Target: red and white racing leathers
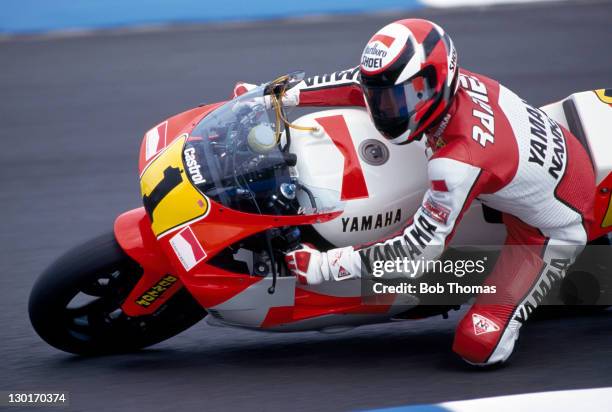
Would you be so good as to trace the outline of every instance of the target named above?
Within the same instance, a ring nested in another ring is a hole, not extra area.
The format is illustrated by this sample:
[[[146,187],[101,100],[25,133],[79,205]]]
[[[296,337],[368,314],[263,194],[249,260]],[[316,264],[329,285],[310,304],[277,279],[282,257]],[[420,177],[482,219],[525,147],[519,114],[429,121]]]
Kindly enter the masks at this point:
[[[503,213],[503,220],[507,227],[507,236],[504,248],[486,284],[496,286],[495,298],[480,296],[458,325],[453,346],[454,351],[471,363],[488,364],[504,361],[511,355],[521,325],[540,302],[554,281],[560,279],[587,242],[587,229],[593,219],[592,207],[595,193],[595,177],[589,156],[576,138],[539,109],[528,104],[510,90],[485,76],[461,70],[460,85],[451,107],[441,122],[428,132],[429,142],[444,141],[442,147],[432,147],[434,153],[427,164],[430,186],[419,209],[401,232],[373,245],[329,250],[321,261],[323,274],[336,279],[360,275],[362,258],[367,258],[368,248],[390,246],[397,250],[418,250],[418,258],[433,259],[439,257],[452,237],[457,224],[474,199]],[[365,105],[357,80],[358,68],[349,70],[307,79],[288,91],[303,105]]]

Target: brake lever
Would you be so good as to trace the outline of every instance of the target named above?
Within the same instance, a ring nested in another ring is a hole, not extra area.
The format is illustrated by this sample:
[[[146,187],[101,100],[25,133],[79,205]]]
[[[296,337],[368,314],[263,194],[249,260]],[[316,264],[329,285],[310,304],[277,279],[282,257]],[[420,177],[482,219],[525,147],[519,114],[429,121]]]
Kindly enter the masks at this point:
[[[273,277],[272,284],[268,289],[268,294],[274,294],[276,286],[278,276],[274,254],[272,247],[270,235],[270,231],[268,229],[265,233],[266,243],[270,260]]]

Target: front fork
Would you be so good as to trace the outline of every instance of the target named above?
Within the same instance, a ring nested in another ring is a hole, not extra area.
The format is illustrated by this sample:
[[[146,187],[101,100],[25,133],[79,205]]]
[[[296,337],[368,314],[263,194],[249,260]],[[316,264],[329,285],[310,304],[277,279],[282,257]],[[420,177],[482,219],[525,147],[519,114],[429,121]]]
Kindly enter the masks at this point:
[[[123,312],[129,316],[140,316],[153,314],[172,296],[184,286],[178,276],[172,274],[173,270],[170,264],[161,250],[151,229],[151,222],[143,207],[123,213],[114,222],[114,233],[117,241],[126,254],[140,265],[144,273],[121,306]]]

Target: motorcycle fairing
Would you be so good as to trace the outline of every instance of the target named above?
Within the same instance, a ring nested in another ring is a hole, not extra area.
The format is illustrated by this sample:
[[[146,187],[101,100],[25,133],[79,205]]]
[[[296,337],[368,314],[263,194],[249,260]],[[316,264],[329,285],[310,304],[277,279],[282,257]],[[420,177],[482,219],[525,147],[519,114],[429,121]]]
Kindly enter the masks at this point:
[[[595,224],[590,229],[589,234],[592,240],[604,235],[612,231],[612,171],[604,180],[599,183],[597,193],[596,193],[594,210]]]
[[[272,283],[272,277],[267,277],[221,302],[207,308],[210,314],[223,323],[235,326],[273,330],[306,330],[314,326],[323,327],[341,324],[348,324],[359,319],[358,323],[368,323],[387,319],[395,313],[405,309],[407,304],[416,304],[416,302],[402,302],[402,306],[394,306],[399,304],[397,295],[377,295],[377,301],[365,303],[360,296],[360,280],[346,282],[341,288],[353,290],[349,295],[343,296],[339,289],[325,285],[314,287],[305,287],[297,284],[294,277],[278,277],[274,294],[269,294],[268,290]],[[346,288],[350,282],[352,287]]]
[[[226,102],[219,102],[194,108],[178,114],[157,125],[146,133],[142,140],[139,155],[139,174],[142,174],[143,170],[160,154],[162,150],[170,144],[179,136],[183,133],[191,131],[199,121],[209,113]]]
[[[342,212],[337,212],[314,215],[282,216],[253,215],[232,210],[210,201],[210,211],[206,218],[189,225],[206,252],[206,258],[187,272],[170,243],[173,234],[180,229],[176,228],[158,240],[152,231],[150,220],[143,207],[118,216],[115,225],[115,235],[122,248],[145,269],[145,273],[123,305],[124,311],[133,316],[153,313],[156,309],[179,289],[181,284],[185,284],[192,295],[206,308],[214,306],[239,293],[247,287],[264,278],[245,274],[236,274],[205,263],[226,247],[256,233],[276,227],[302,225],[327,221],[335,218]],[[164,292],[163,296],[148,307],[138,306],[135,302],[142,292],[148,289],[167,273],[178,274],[180,281],[172,289]]]
[[[186,175],[182,152],[189,133],[209,113],[224,103],[220,103],[191,110],[173,117],[156,127],[155,132],[148,132],[143,141],[140,154],[141,191],[148,215],[143,208],[120,216],[115,223],[116,237],[126,252],[144,267],[144,274],[124,304],[123,309],[132,316],[152,313],[185,283],[196,299],[205,307],[211,307],[237,294],[253,283],[260,281],[262,277],[230,273],[205,263],[230,245],[246,237],[275,227],[305,225],[328,221],[338,216],[341,211],[308,215],[258,215],[236,211],[219,204],[202,194]],[[205,257],[192,267],[185,267],[170,243],[179,230],[187,226],[203,249]],[[145,307],[136,303],[141,294],[157,284],[164,275],[169,273],[177,274],[181,281],[174,284],[149,305]],[[159,260],[142,251],[147,248],[168,257],[166,261],[156,269]]]
[[[143,306],[141,296],[155,286],[165,275],[173,272],[172,266],[159,246],[151,228],[151,222],[143,207],[122,213],[116,220],[114,226],[115,238],[125,253],[141,265],[144,273],[122,305],[122,309],[128,316],[139,316],[153,313],[183,286],[179,278],[168,288],[157,294],[156,299]]]

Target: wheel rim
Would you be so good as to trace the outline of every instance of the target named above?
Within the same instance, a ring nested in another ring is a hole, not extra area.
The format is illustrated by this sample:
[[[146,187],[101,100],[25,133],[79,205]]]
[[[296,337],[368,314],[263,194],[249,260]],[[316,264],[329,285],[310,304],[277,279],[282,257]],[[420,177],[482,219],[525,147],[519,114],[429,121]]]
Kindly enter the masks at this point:
[[[109,338],[132,329],[135,325],[125,313],[121,310],[121,306],[140,277],[142,271],[137,265],[124,263],[99,271],[93,278],[89,278],[87,282],[72,289],[63,301],[61,312],[62,324],[68,334],[72,337],[81,341],[88,342],[102,338]],[[81,304],[74,302],[79,295],[90,298],[88,302]]]

